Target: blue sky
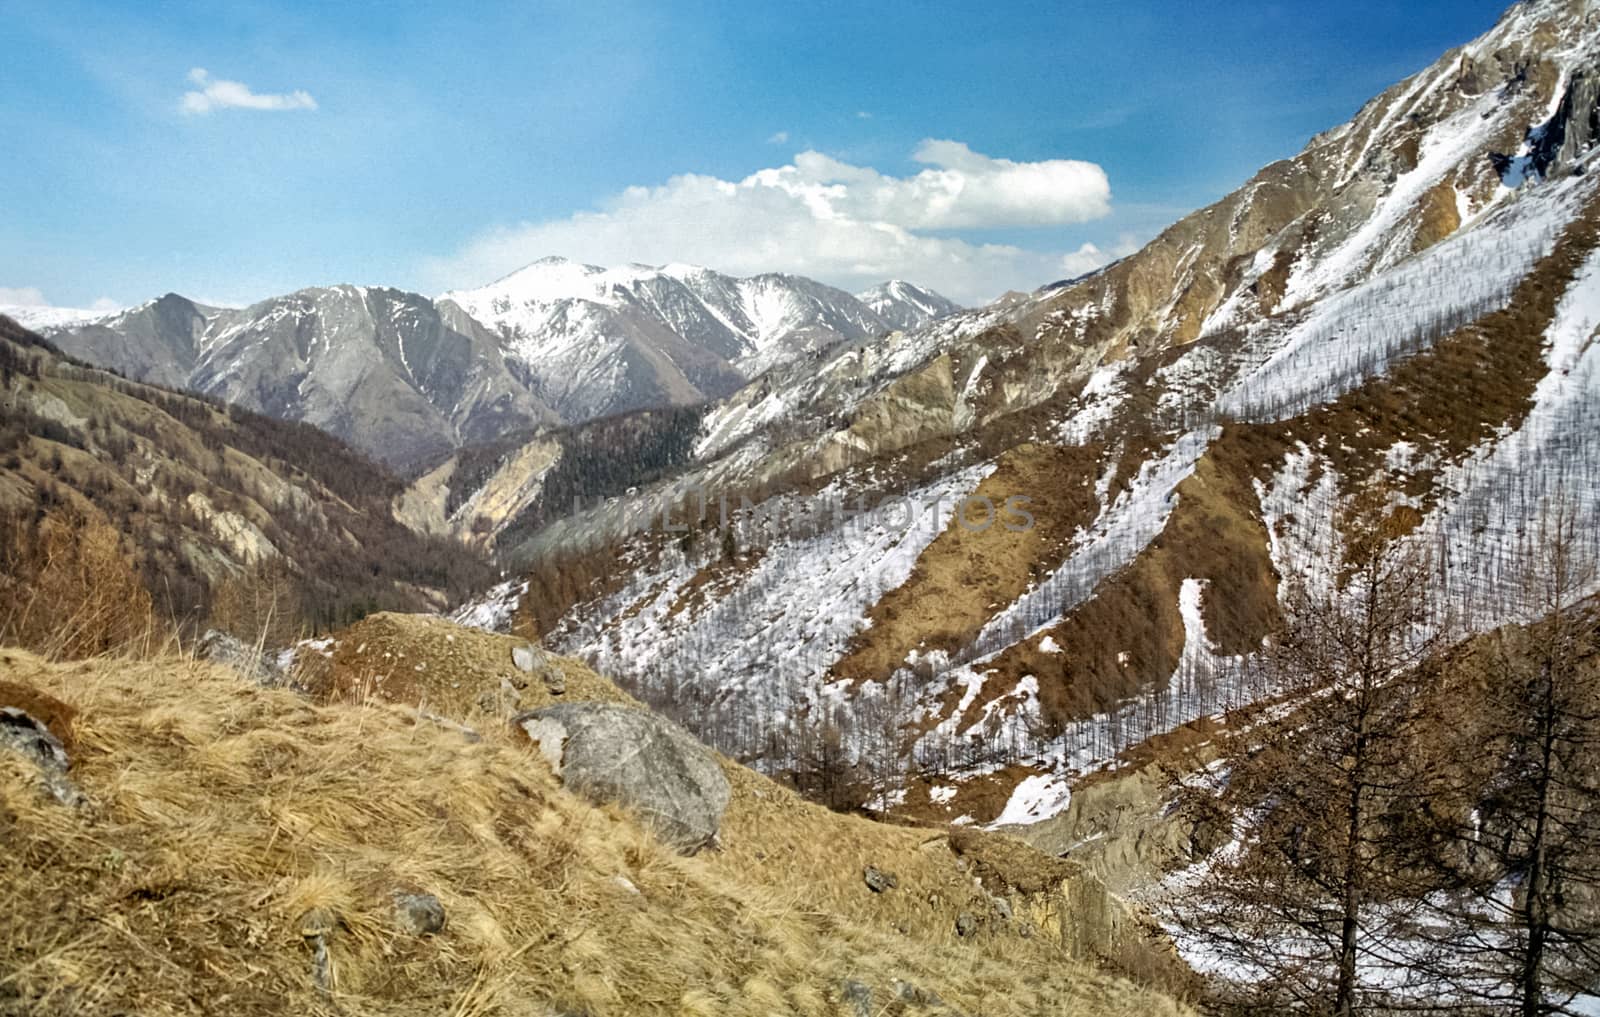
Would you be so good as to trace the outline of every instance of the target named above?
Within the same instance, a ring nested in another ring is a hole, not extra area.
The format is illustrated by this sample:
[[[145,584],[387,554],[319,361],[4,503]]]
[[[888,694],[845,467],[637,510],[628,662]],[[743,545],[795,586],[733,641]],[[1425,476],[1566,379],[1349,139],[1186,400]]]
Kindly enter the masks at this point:
[[[1492,26],[1502,0],[1396,3],[1223,3],[1187,6],[1131,0],[1066,4],[810,3],[96,3],[0,0],[0,129],[10,142],[0,166],[0,302],[133,303],[167,291],[238,304],[308,285],[353,282],[437,291],[480,284],[547,253],[603,262],[688,260],[738,272],[783,268],[853,287],[881,274],[923,279],[968,302],[1035,285],[1127,250],[1353,114],[1365,99]]]

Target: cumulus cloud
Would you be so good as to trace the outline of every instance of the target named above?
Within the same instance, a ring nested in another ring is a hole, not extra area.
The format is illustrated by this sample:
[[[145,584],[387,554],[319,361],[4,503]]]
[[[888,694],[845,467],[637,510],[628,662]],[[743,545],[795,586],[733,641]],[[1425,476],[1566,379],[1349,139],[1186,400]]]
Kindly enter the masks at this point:
[[[184,92],[180,106],[181,112],[191,115],[204,115],[220,109],[233,108],[272,111],[279,111],[303,109],[314,110],[318,108],[315,99],[303,89],[285,93],[256,93],[243,83],[229,80],[212,78],[205,68],[193,68],[188,75],[188,80],[198,88]]]
[[[0,305],[23,306],[48,306],[48,302],[40,289],[32,287],[0,287]]]
[[[890,278],[908,278],[967,303],[981,303],[1009,289],[1029,289],[1111,260],[1090,244],[1067,252],[1029,250],[1008,244],[982,243],[954,234],[972,230],[1026,227],[1059,227],[1097,219],[1110,213],[1110,185],[1103,170],[1093,163],[1071,160],[1016,162],[976,153],[959,141],[927,140],[912,154],[923,170],[901,178],[806,150],[784,166],[764,169],[736,181],[695,174],[677,176],[656,187],[630,186],[595,209],[562,219],[498,228],[478,237],[455,256],[431,264],[431,274],[445,287],[476,286],[546,255],[556,254],[597,264],[695,262],[739,275],[778,270],[811,276],[847,288],[860,288]]]
[[[777,131],[770,136],[767,140],[769,144],[786,144],[789,140],[790,134],[786,131]]]
[[[63,307],[52,304],[38,287],[0,287],[0,311],[29,328],[40,328],[82,320],[120,310],[123,305],[106,297],[98,298],[86,307]]]

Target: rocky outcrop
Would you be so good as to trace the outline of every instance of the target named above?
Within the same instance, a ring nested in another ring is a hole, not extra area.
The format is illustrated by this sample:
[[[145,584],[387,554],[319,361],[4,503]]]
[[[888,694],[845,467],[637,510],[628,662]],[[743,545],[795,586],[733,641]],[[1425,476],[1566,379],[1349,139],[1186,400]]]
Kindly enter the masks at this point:
[[[1549,121],[1529,133],[1530,157],[1533,168],[1543,177],[1570,172],[1581,157],[1591,151],[1600,139],[1600,68],[1592,68],[1573,75],[1554,114]]]
[[[1012,926],[1023,938],[1039,937],[1059,945],[1063,952],[1074,958],[1110,960],[1125,969],[1152,972],[1178,980],[1190,977],[1186,967],[1176,958],[1163,934],[1141,913],[1112,893],[1098,877],[1072,861],[1049,857],[1011,837],[965,828],[954,828],[949,844],[994,903],[993,914],[983,919]],[[970,937],[981,923],[977,916],[965,912],[957,918],[957,934]]]
[[[640,816],[664,841],[689,855],[715,842],[732,789],[715,755],[676,725],[642,710],[601,703],[564,703],[517,715],[512,722],[528,736],[568,789],[598,803],[619,803]]]
[[[1055,818],[1009,831],[1044,853],[1069,859],[1083,866],[1115,892],[1122,893],[1161,879],[1163,874],[1189,858],[1193,827],[1170,808],[1175,792],[1171,775],[1151,767],[1103,778],[1074,789],[1068,808]]]
[[[284,683],[285,675],[272,654],[219,630],[213,629],[204,633],[196,644],[195,652],[197,657],[233,669],[249,680],[261,686],[274,686]]]

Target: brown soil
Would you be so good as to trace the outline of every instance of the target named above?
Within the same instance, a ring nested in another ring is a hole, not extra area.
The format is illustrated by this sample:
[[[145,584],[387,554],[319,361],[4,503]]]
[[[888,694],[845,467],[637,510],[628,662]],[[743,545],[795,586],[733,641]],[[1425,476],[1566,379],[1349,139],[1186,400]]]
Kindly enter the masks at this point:
[[[13,708],[22,711],[44,726],[71,753],[74,746],[74,733],[76,710],[66,703],[35,688],[16,682],[0,679],[0,708]],[[10,660],[9,655],[0,654],[0,667],[6,666]]]
[[[577,659],[550,656],[565,678],[566,690],[560,698],[551,694],[539,677],[515,669],[510,651],[527,640],[457,626],[443,619],[428,616],[379,613],[340,632],[327,652],[303,647],[295,659],[300,680],[317,703],[356,703],[374,700],[401,705],[470,725],[515,709],[535,709],[561,700],[635,701]],[[509,682],[516,694],[509,693],[503,682]]]

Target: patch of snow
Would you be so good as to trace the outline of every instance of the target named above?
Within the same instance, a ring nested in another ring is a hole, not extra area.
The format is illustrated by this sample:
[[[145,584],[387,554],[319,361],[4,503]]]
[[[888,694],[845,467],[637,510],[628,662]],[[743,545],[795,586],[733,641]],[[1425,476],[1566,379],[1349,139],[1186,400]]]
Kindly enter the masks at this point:
[[[495,632],[509,632],[511,620],[522,597],[527,593],[528,582],[508,581],[494,586],[481,597],[463,605],[450,615],[452,621],[460,625]]]
[[[1070,803],[1071,794],[1066,778],[1055,774],[1034,774],[1019,782],[1001,813],[987,828],[992,829],[1040,822],[1064,812]]]

